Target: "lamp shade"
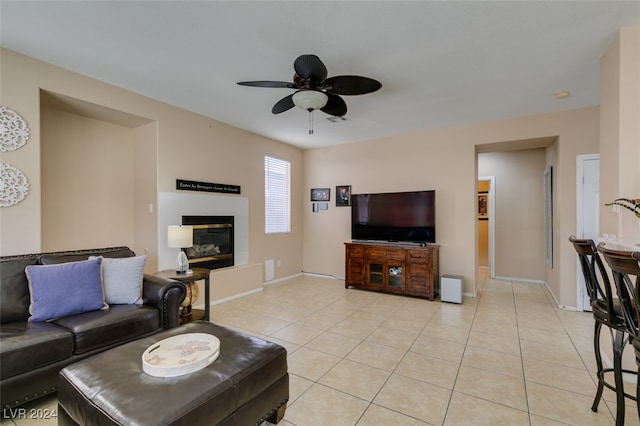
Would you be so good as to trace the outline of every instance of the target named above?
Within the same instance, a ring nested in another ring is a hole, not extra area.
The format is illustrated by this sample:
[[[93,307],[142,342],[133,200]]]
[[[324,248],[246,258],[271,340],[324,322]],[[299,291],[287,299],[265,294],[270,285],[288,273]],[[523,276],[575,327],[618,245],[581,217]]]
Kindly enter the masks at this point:
[[[193,226],[187,225],[169,225],[168,228],[168,247],[173,248],[185,248],[193,246]]]
[[[328,96],[324,93],[320,91],[314,90],[301,90],[293,94],[292,99],[294,104],[299,107],[306,110],[310,111],[323,108],[327,104]]]

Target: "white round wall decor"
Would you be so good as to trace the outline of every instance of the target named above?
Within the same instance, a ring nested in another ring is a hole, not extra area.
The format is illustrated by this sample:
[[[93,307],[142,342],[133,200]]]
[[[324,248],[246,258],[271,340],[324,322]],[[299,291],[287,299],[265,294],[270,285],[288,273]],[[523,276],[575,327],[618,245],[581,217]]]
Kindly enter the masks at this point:
[[[29,129],[26,123],[22,117],[13,111],[1,105],[0,110],[0,152],[12,151],[24,146],[29,138]]]
[[[23,201],[27,194],[29,189],[29,185],[27,177],[18,169],[9,165],[10,164],[0,163],[0,207],[9,207]]]

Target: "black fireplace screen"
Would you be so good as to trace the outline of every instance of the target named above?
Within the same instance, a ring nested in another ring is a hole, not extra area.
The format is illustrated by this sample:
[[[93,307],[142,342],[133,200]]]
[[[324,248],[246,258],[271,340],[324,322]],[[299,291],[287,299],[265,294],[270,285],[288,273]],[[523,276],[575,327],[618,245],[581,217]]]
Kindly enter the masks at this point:
[[[188,248],[184,249],[190,264],[193,267],[201,267],[213,269],[229,266],[233,266],[233,217],[223,216],[183,216],[183,225],[193,225],[193,246]]]

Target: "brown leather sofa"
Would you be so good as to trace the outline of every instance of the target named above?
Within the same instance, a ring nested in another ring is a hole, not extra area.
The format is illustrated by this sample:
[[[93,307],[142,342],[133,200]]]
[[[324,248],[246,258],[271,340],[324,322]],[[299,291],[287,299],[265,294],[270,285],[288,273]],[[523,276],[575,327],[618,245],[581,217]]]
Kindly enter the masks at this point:
[[[179,306],[186,294],[184,285],[179,282],[145,274],[143,281],[143,304],[110,305],[109,309],[86,312],[47,322],[29,322],[30,293],[25,268],[30,265],[56,264],[89,259],[89,255],[110,258],[135,257],[135,252],[126,247],[108,248],[0,257],[0,397],[3,410],[12,408],[56,391],[59,371],[67,365],[117,346],[179,325]]]

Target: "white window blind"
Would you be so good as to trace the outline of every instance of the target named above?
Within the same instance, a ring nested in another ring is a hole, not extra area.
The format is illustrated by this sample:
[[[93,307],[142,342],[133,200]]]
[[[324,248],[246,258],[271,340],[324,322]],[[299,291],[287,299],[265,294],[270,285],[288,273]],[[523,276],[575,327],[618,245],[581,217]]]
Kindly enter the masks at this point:
[[[269,234],[278,233],[286,233],[290,232],[290,162],[288,161],[268,156],[265,156],[264,162],[265,178],[265,233]]]

